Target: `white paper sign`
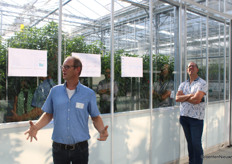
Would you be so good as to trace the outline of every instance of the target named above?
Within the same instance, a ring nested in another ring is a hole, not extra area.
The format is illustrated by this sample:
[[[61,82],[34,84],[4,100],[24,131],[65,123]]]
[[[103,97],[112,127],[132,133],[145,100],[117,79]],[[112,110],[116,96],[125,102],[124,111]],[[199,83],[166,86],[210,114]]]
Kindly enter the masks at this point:
[[[8,76],[13,76],[32,77],[46,77],[47,75],[47,51],[45,50],[37,50],[23,49],[13,48],[9,48],[8,51]]]
[[[121,76],[124,77],[143,77],[143,59],[138,57],[121,57]]]
[[[95,54],[76,53],[72,53],[72,56],[76,56],[77,57],[81,60],[82,64],[82,71],[80,77],[100,77],[101,75],[101,55]]]

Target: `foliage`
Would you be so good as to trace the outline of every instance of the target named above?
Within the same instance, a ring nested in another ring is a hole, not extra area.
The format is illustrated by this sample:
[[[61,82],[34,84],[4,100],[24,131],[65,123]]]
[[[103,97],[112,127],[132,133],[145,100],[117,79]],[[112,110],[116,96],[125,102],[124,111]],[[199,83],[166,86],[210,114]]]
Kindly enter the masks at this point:
[[[54,22],[50,22],[42,28],[31,27],[25,26],[26,27],[19,32],[16,32],[14,36],[7,40],[8,46],[12,48],[32,49],[37,50],[47,50],[48,60],[47,58],[48,66],[48,75],[52,77],[55,82],[57,82],[58,54],[58,24]],[[71,52],[88,53],[99,54],[103,53],[100,47],[103,47],[99,41],[96,41],[91,44],[87,45],[84,40],[84,37],[80,36],[74,37],[69,39],[65,39],[65,36],[62,36],[63,40],[62,41],[63,45],[62,46],[63,50],[62,51],[62,60],[67,56],[71,55]],[[14,86],[10,91],[9,95],[15,95],[20,88],[21,81],[26,81],[29,85],[33,91],[36,87],[37,81],[36,83],[36,78],[30,78],[20,77],[22,78],[14,77],[9,77],[9,86]],[[5,87],[6,75],[5,76],[6,70],[6,63],[7,59],[6,54],[6,48],[1,45],[0,50],[0,57],[1,77],[1,81],[0,89]]]
[[[50,22],[45,26],[41,28],[31,27],[27,27],[27,26],[19,32],[16,32],[14,36],[9,39],[8,40],[8,46],[12,48],[32,49],[37,50],[47,50],[48,52],[48,73],[53,79],[57,79],[57,75],[56,72],[57,68],[58,36],[58,26],[55,22]],[[26,81],[29,87],[29,89],[34,90],[36,87],[37,81],[36,83],[36,78],[24,77],[20,78],[16,77],[10,77],[9,80],[9,86],[15,86],[11,88],[10,87],[9,93],[10,91],[9,95],[14,95],[18,94],[18,90],[20,90],[21,86],[21,81]]]
[[[6,109],[8,105],[6,101],[4,100],[0,100],[0,112],[2,112],[6,113]]]
[[[220,63],[209,63],[208,74],[209,72],[209,81],[213,82],[214,80],[214,82],[219,81],[223,82],[224,80],[224,65],[223,65]],[[206,80],[206,66],[202,65],[204,66],[198,65],[199,69],[199,71],[198,75],[202,78]],[[228,73],[227,71],[226,78],[227,80],[228,78],[229,80]]]
[[[48,50],[48,73],[56,82],[57,78],[58,44],[58,24],[54,22],[51,22],[41,28],[31,27],[25,27],[22,31],[14,33],[16,34],[7,41],[9,47],[14,48],[19,48],[41,50]],[[100,41],[96,41],[90,44],[86,44],[84,36],[78,36],[70,38],[66,38],[63,34],[62,39],[62,60],[73,52],[82,53],[101,54],[102,72],[104,72],[106,68],[110,68],[110,52],[102,52],[106,50],[103,45]],[[115,51],[114,57],[115,79],[118,83],[120,88],[120,95],[125,95],[129,92],[132,92],[128,86],[133,85],[132,88],[137,87],[138,80],[135,78],[121,78],[121,56],[135,57],[139,56],[138,55],[126,53],[122,50]],[[28,85],[32,89],[34,90],[36,86],[36,78],[30,78],[20,77],[22,78],[11,77],[9,80],[9,86],[13,86],[9,95],[15,95],[20,88],[21,81],[27,81]],[[158,74],[155,72],[159,71],[163,64],[170,64],[170,72],[173,72],[174,64],[173,60],[168,56],[159,54],[157,55],[153,55],[153,67],[155,77]],[[0,58],[1,76],[2,74],[0,89],[5,87],[6,76],[5,71],[6,73],[6,49],[1,43],[0,52]],[[140,86],[147,87],[149,86],[149,61],[150,59],[148,55],[143,55],[143,68],[144,72],[143,77],[140,82]],[[86,85],[91,86],[91,78],[83,78],[86,83]]]
[[[132,92],[128,86],[133,85],[132,88],[136,88],[137,84],[136,78],[121,77],[121,56],[134,57],[138,57],[138,55],[126,53],[125,52],[124,50],[119,50],[115,52],[114,57],[114,63],[115,77],[115,81],[117,81],[119,85],[120,90],[119,91],[119,95],[123,96],[127,94],[128,92]],[[172,73],[174,69],[174,59],[173,59],[169,56],[159,54],[157,55],[153,54],[153,62],[154,60],[153,67],[153,71],[157,71],[159,72],[164,64],[168,64],[170,65],[169,69],[170,74],[170,78],[174,78]],[[149,85],[149,75],[150,65],[149,60],[150,62],[150,58],[147,54],[142,56],[143,60],[143,78],[139,79],[141,80],[139,85],[141,86],[142,91],[148,91]],[[109,53],[104,56],[102,56],[102,70],[103,74],[106,69],[106,68],[110,68],[110,55]],[[158,74],[154,73],[155,77],[156,76]]]
[[[100,54],[102,54],[101,46],[102,47],[103,47],[102,43],[100,41],[96,41],[88,45],[85,41],[83,36],[79,36],[77,37],[70,38],[65,40],[66,49],[66,53],[65,57],[70,56],[72,52],[81,53]]]
[[[2,98],[6,93],[4,87],[6,84],[6,78],[5,80],[6,74],[6,48],[4,44],[2,43],[2,39],[0,36],[0,99],[2,99]]]

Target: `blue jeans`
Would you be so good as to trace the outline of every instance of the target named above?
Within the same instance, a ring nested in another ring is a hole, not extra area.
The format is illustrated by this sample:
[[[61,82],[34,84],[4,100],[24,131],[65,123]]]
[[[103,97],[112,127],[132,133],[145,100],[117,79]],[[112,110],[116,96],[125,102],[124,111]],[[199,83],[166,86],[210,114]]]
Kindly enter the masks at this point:
[[[71,147],[64,147],[64,145],[61,145],[53,142],[52,149],[53,160],[54,164],[70,164],[72,161],[72,164],[88,164],[88,158],[89,154],[88,149],[88,143],[87,141],[82,144],[78,145],[75,146],[75,149],[74,149]]]
[[[204,122],[205,121],[183,116],[181,116],[180,119],[180,124],[182,125],[187,142],[188,148],[189,160],[189,164],[202,164],[203,162],[203,155],[202,140],[203,126]]]

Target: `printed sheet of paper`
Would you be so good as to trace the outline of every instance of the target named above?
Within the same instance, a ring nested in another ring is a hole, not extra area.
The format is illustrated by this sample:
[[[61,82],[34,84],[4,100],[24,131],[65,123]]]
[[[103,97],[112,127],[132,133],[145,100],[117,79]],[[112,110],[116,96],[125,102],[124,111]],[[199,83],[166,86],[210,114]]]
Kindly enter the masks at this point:
[[[124,77],[143,77],[143,59],[138,57],[121,57],[121,76]]]
[[[77,57],[81,60],[82,64],[82,71],[80,77],[100,77],[101,75],[101,55],[95,54],[76,53],[72,53],[72,56],[76,56]]]
[[[13,76],[32,77],[46,77],[47,75],[47,51],[45,50],[39,50],[23,49],[13,48],[9,48],[8,51],[8,76]]]

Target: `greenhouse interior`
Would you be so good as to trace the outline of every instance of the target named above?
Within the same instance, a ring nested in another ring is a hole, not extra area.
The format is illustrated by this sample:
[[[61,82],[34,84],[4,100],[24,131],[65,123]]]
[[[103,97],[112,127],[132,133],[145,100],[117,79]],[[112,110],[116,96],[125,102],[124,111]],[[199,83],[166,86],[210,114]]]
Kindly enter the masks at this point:
[[[188,151],[184,133],[179,121],[180,113],[180,104],[174,100],[180,83],[188,79],[187,68],[189,62],[197,63],[199,70],[198,75],[208,83],[208,91],[205,97],[206,104],[202,142],[204,153],[212,152],[226,146],[230,146],[232,137],[231,118],[231,54],[232,0],[87,0],[0,0],[0,129],[1,148],[0,159],[1,163],[18,164],[29,164],[33,160],[33,164],[53,164],[52,153],[52,141],[53,121],[38,132],[38,141],[28,142],[24,133],[29,127],[29,120],[36,122],[43,112],[41,108],[43,103],[37,103],[35,96],[44,80],[49,80],[51,87],[65,82],[62,78],[61,66],[67,56],[76,56],[80,58],[83,64],[83,70],[79,82],[92,89],[96,94],[97,105],[101,114],[104,124],[109,126],[108,130],[109,136],[106,142],[97,141],[98,133],[89,118],[89,130],[91,138],[89,142],[89,164],[145,164],[184,163],[188,161]],[[171,90],[171,97],[164,103],[158,92],[158,85],[163,78],[162,73],[167,69],[167,77]],[[103,110],[99,88],[100,82],[108,78],[109,86],[112,90],[108,102],[109,108]],[[43,96],[44,102],[49,93],[50,87]]]

